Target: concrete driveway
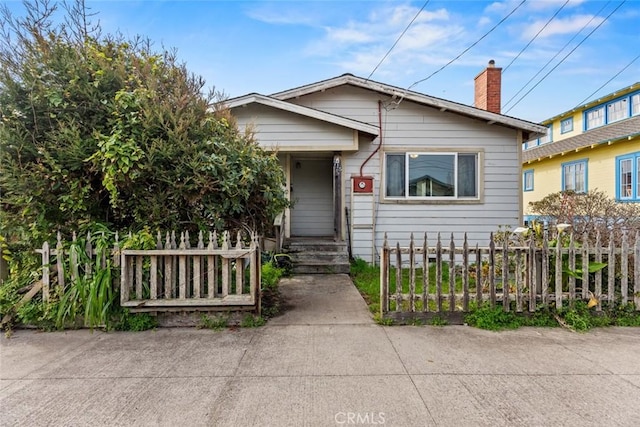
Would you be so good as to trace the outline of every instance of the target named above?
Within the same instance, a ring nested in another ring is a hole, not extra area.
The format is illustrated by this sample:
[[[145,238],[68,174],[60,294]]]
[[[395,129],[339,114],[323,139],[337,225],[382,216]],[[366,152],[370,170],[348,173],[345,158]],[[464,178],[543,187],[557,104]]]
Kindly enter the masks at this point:
[[[74,331],[45,333],[21,330],[10,339],[0,338],[0,425],[38,426],[157,425],[166,426],[319,426],[342,425],[437,426],[556,426],[640,426],[640,328],[610,328],[579,334],[560,329],[525,329],[496,333],[460,326],[432,327],[382,327],[374,324],[360,295],[346,275],[320,276],[296,276],[281,284],[292,308],[262,328],[225,330],[167,329],[138,333]]]

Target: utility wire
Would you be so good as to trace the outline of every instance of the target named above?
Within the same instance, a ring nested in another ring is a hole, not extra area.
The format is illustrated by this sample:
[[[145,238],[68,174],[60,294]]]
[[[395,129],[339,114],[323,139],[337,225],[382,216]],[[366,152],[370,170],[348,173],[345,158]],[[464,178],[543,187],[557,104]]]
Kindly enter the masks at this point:
[[[548,75],[552,72],[560,65],[579,47],[615,13],[627,0],[624,0],[611,12],[582,40],[557,64],[546,74],[526,93],[514,104],[505,113],[507,113],[517,105],[534,89],[543,81],[548,77]]]
[[[612,1],[609,1],[594,15],[591,18],[578,32],[574,34],[572,38],[543,66],[536,74],[527,81],[524,86],[520,89],[503,105],[503,109],[507,107],[525,88],[557,58],[573,41],[582,31],[590,25],[593,21]]]
[[[502,72],[503,76],[506,71],[521,55],[541,33],[555,18],[564,8],[569,2],[571,0],[566,0],[565,2],[554,14],[545,24],[535,35],[518,54],[517,56],[513,58],[511,62],[505,67],[503,68]]]
[[[420,9],[404,30],[397,39],[373,70],[365,80],[369,80],[379,67],[384,61],[396,46],[414,22],[422,12],[431,0],[426,0],[422,7]]]
[[[429,79],[443,70],[452,63],[456,61],[490,34],[520,8],[527,0],[522,0],[514,9],[486,33],[480,38],[464,50],[457,56],[439,69],[435,71],[427,77],[417,81],[407,88],[407,92],[409,90],[418,84],[423,82]]]
[[[616,78],[636,61],[640,59],[640,55],[638,55],[630,62],[606,82],[597,89],[591,94],[578,104],[575,108],[576,108],[584,104],[588,101],[598,92]]]

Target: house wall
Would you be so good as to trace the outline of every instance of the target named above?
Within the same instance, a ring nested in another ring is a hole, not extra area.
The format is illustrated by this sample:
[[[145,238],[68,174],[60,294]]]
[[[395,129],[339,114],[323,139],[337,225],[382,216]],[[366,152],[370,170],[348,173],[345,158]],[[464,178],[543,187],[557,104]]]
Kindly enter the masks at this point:
[[[378,125],[378,100],[382,100],[388,108],[382,108],[383,148],[370,159],[362,169],[363,175],[374,176],[374,226],[375,246],[378,250],[382,246],[385,233],[392,244],[398,241],[407,246],[411,232],[423,235],[426,231],[433,240],[439,231],[447,240],[452,232],[459,242],[466,232],[472,244],[487,244],[489,233],[497,230],[500,225],[518,226],[520,222],[521,164],[516,131],[440,110],[419,105],[406,100],[391,106],[389,97],[354,87],[337,87],[288,101],[368,123]],[[401,202],[384,200],[380,193],[382,174],[382,163],[385,150],[394,148],[458,150],[463,149],[475,149],[481,153],[480,201],[437,202],[433,201]],[[378,137],[373,142],[360,138],[358,152],[343,153],[343,162],[345,174],[345,202],[349,207],[351,203],[351,177],[360,173],[360,167],[368,156],[373,153],[380,142]],[[370,247],[370,242],[357,240],[366,233],[352,234],[352,245],[353,249]],[[359,213],[352,210],[350,215],[358,217]],[[367,255],[353,250],[356,256]]]
[[[587,190],[598,190],[603,191],[610,197],[615,198],[615,173],[616,169],[615,160],[617,156],[636,152],[640,150],[640,143],[635,140],[630,141],[623,141],[610,145],[601,145],[593,149],[589,148],[561,156],[557,156],[543,161],[523,165],[523,170],[534,170],[534,191],[526,191],[523,196],[524,210],[524,215],[531,215],[532,213],[529,207],[529,202],[541,200],[549,194],[557,192],[562,190],[562,164],[580,160],[587,159]]]
[[[357,149],[357,136],[354,130],[311,118],[298,115],[257,104],[252,104],[247,106],[233,109],[233,114],[237,121],[239,129],[243,131],[248,128],[253,130],[260,144],[267,149],[286,151],[316,151],[353,150]]]

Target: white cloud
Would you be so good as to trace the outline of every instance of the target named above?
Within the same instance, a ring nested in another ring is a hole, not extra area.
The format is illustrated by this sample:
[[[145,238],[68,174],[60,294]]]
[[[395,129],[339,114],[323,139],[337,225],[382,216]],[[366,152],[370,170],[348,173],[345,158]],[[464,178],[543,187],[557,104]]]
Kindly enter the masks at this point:
[[[568,18],[556,18],[544,29],[538,37],[548,37],[560,34],[570,34],[575,33],[584,27],[589,28],[597,27],[605,18],[598,17],[594,18],[593,15],[576,15]],[[523,37],[528,38],[533,37],[545,24],[548,20],[538,20],[524,28],[522,33]]]

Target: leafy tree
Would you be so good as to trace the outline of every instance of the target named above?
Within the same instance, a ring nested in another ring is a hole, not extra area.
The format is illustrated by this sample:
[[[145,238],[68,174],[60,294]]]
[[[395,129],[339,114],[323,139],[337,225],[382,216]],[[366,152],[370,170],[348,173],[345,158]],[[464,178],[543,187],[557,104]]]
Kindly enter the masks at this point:
[[[195,229],[244,225],[262,231],[287,204],[283,189],[284,177],[275,155],[262,150],[250,135],[239,132],[229,112],[214,107],[221,98],[214,90],[203,95],[204,79],[189,73],[173,51],[155,52],[148,41],[138,38],[128,41],[119,36],[101,36],[99,26],[93,26],[82,0],[61,10],[46,0],[26,3],[24,17],[13,17],[5,4],[0,10],[0,191],[1,197],[0,226],[11,242],[23,241],[38,244],[57,229],[67,233],[90,224],[101,223],[117,230],[142,228]]]

